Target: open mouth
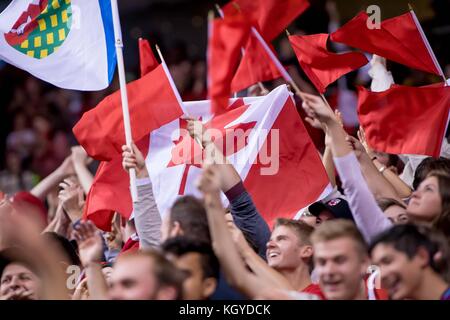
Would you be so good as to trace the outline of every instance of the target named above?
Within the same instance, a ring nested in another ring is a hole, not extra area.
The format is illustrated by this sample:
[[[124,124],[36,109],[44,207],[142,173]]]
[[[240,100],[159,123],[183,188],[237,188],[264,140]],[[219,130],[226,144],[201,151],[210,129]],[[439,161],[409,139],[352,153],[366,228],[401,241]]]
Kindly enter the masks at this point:
[[[278,257],[280,254],[281,253],[275,252],[270,252],[267,254],[268,258],[274,259],[272,258],[274,258]]]
[[[337,288],[341,285],[342,281],[340,280],[327,280],[323,281],[323,286],[329,291],[333,291],[337,290]]]

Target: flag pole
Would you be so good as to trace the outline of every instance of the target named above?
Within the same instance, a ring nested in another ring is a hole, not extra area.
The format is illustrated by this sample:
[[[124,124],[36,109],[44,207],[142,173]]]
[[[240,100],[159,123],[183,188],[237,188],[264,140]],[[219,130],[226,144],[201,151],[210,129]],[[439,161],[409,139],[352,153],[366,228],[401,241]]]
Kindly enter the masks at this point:
[[[427,38],[417,17],[411,4],[408,3],[408,6],[413,19],[417,27],[428,52],[429,53],[436,68],[439,72],[440,76],[443,78],[445,86],[447,86],[446,80],[447,82],[447,80],[443,71]]]
[[[285,80],[286,81],[293,87],[295,92],[300,98],[304,99],[303,97],[303,93],[299,88],[292,78],[282,65],[281,63],[272,51],[259,32],[253,27],[251,27],[251,31],[252,33],[260,43],[263,47],[266,52]]]
[[[158,45],[156,43],[155,47],[158,54],[161,60],[161,64],[171,86],[173,92],[182,110],[185,115],[189,116],[189,114],[186,109],[184,103],[171,75],[163,56],[160,49]],[[199,138],[195,136],[195,140],[200,146],[203,150],[203,145]]]
[[[125,135],[126,141],[127,146],[132,150],[132,139],[130,119],[126,84],[125,71],[123,56],[123,45],[120,21],[117,0],[111,0],[112,15],[113,21],[115,44],[117,59],[118,71],[121,96],[121,100],[124,124]],[[135,169],[129,169],[130,184],[130,188],[132,200],[134,202],[138,201],[138,196],[136,182],[136,173]]]
[[[222,19],[224,19],[224,15],[223,11],[218,4],[215,4],[215,6],[216,10],[221,18]],[[266,89],[263,84],[259,81],[258,80],[257,84],[261,91],[265,91]],[[243,47],[241,47],[241,55],[244,56],[245,52],[245,48]],[[235,97],[237,97],[237,93],[235,93]]]

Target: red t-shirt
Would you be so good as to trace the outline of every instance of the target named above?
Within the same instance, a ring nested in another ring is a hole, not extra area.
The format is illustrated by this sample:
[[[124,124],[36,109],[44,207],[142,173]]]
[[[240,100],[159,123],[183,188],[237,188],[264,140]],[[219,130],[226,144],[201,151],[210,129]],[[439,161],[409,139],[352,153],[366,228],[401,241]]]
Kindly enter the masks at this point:
[[[301,291],[301,292],[305,293],[312,294],[319,296],[321,300],[326,300],[326,299],[321,290],[319,285],[315,284],[312,283]]]
[[[311,284],[301,291],[301,292],[305,293],[314,294],[318,296],[323,300],[327,300],[323,293],[322,292],[319,285],[315,284]],[[387,292],[383,289],[378,289],[374,288],[374,293],[376,300],[388,300],[388,296]],[[365,281],[366,285],[366,296],[369,297],[368,292],[367,284]]]
[[[124,252],[128,252],[135,251],[139,249],[139,240],[136,240],[131,237],[130,237],[124,245],[122,249],[119,254],[123,254]]]

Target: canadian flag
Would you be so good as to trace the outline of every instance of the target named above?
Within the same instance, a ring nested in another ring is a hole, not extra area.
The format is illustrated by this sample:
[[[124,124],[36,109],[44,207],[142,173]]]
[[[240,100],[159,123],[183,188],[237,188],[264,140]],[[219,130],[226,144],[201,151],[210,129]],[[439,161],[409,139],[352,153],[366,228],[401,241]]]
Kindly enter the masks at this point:
[[[221,150],[240,175],[256,206],[270,226],[277,217],[294,218],[298,212],[308,205],[328,195],[332,189],[319,155],[304,126],[297,112],[293,98],[286,86],[282,85],[264,97],[235,99],[230,101],[230,105],[226,112],[216,116],[211,115],[210,101],[184,102],[186,113],[201,120],[206,128],[213,128],[211,132],[217,147]],[[149,170],[158,209],[163,214],[169,209],[177,198],[183,195],[202,196],[196,187],[196,181],[201,173],[203,150],[189,135],[186,129],[186,120],[180,118],[152,131],[150,135],[149,152],[146,158],[146,164]]]

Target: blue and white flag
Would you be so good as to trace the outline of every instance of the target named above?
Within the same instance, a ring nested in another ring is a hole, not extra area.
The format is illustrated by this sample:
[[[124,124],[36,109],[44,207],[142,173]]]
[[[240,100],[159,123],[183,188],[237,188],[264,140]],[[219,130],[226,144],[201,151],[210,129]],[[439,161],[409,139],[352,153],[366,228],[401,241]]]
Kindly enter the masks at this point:
[[[92,91],[107,88],[112,79],[116,64],[113,24],[110,0],[13,0],[10,4],[0,15],[0,59],[29,72],[33,75],[56,86],[67,89]]]

